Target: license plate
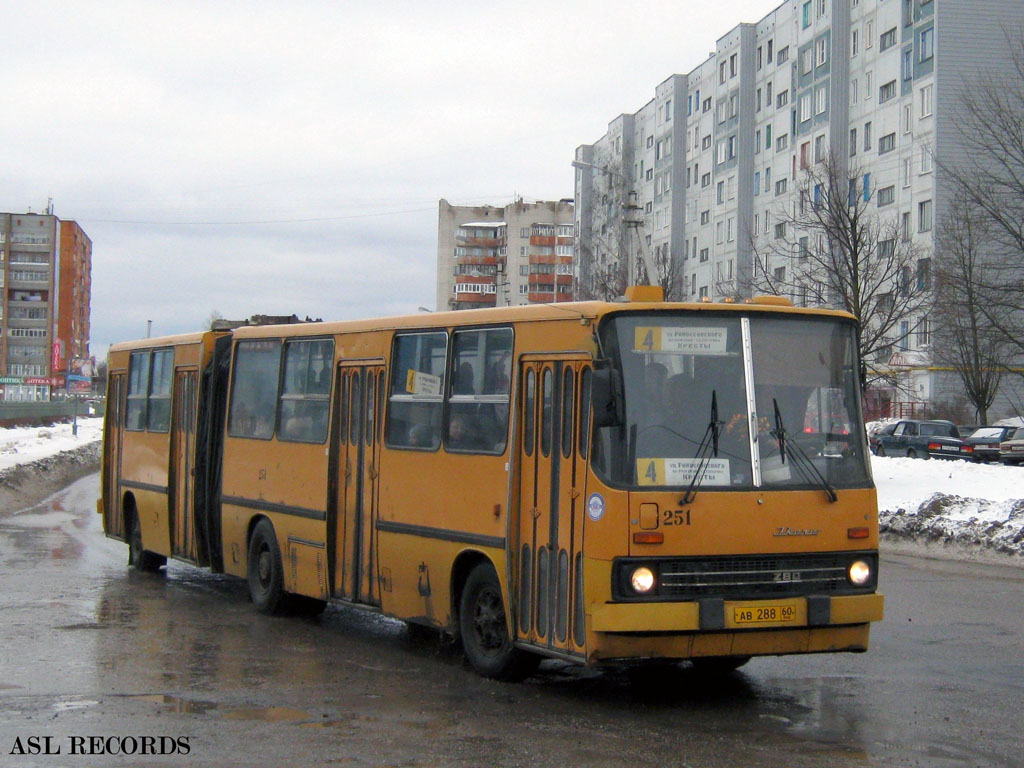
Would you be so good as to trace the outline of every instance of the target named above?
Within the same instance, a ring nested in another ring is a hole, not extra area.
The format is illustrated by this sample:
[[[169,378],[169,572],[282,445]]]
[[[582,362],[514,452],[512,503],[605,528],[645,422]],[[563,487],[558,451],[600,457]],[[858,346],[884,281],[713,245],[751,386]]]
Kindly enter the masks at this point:
[[[962,448],[951,446],[941,446],[940,450],[951,452],[960,452]]]
[[[733,616],[735,624],[750,624],[784,622],[792,622],[796,620],[796,608],[792,605],[766,605],[753,607],[733,607]]]

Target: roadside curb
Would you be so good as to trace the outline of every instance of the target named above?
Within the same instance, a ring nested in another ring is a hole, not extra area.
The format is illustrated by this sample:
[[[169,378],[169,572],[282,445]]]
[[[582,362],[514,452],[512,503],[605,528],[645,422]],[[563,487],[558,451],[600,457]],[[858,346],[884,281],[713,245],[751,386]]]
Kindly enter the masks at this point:
[[[84,445],[27,463],[14,466],[0,472],[0,515],[32,506],[79,479],[100,469],[102,441],[96,440]]]

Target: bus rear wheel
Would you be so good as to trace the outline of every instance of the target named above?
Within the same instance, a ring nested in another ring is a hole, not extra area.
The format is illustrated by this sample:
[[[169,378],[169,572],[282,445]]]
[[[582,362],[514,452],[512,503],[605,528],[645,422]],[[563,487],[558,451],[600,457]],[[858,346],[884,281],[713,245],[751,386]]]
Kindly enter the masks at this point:
[[[128,532],[129,556],[129,565],[139,571],[148,572],[157,572],[166,562],[166,557],[157,554],[144,549],[143,547],[141,529],[137,513],[134,509],[130,509],[126,516]]]
[[[460,601],[459,626],[464,653],[471,666],[482,676],[505,681],[520,681],[536,671],[541,658],[534,654],[515,648],[509,636],[505,610],[499,581],[493,567],[483,562],[471,571],[465,583]]]
[[[284,612],[286,608],[286,594],[283,587],[283,565],[280,551],[272,524],[264,518],[256,526],[251,537],[248,553],[247,578],[251,598],[258,611],[269,614],[276,614]]]

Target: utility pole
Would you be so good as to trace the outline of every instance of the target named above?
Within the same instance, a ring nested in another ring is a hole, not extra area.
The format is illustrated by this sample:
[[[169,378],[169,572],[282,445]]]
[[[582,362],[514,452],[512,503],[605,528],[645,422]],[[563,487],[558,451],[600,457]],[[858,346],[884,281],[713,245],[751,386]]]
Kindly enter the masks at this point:
[[[644,226],[643,215],[643,208],[637,202],[637,191],[631,190],[627,193],[629,202],[623,202],[623,209],[624,213],[623,224],[633,232],[639,241],[641,254],[647,275],[648,284],[654,286],[658,285],[657,274],[653,258],[648,249],[645,237],[640,234],[640,227]],[[605,167],[582,161],[572,161],[571,166],[578,169],[590,169],[599,171],[622,181],[624,185],[627,180],[622,174]],[[626,255],[629,281],[633,281],[634,275],[632,254],[630,250]]]

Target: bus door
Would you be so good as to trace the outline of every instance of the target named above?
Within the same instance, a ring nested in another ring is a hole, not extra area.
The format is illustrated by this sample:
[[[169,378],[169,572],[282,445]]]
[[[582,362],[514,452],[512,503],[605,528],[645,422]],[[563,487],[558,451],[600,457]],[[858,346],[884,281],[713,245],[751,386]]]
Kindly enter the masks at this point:
[[[339,379],[342,407],[339,414],[337,477],[337,520],[335,528],[335,544],[336,558],[334,595],[357,602],[379,605],[379,587],[377,577],[375,525],[378,511],[381,405],[384,371],[383,364],[341,364]]]
[[[193,507],[194,497],[194,475],[195,421],[198,374],[196,370],[177,369],[175,373],[171,428],[170,475],[171,480],[170,495],[170,533],[172,554],[191,560],[197,560]]]
[[[523,359],[519,380],[520,390],[517,396],[520,430],[520,477],[515,567],[517,634],[519,638],[569,652],[575,650],[574,637],[583,637],[573,631],[575,573],[577,557],[582,551],[583,531],[584,457],[580,456],[576,434],[579,424],[579,386],[581,371],[589,362],[582,359],[562,356],[556,359]]]
[[[103,482],[104,497],[105,531],[111,535],[124,537],[123,523],[120,497],[121,449],[124,421],[125,374],[120,373],[111,375],[109,394],[106,406],[105,453],[105,462]]]

